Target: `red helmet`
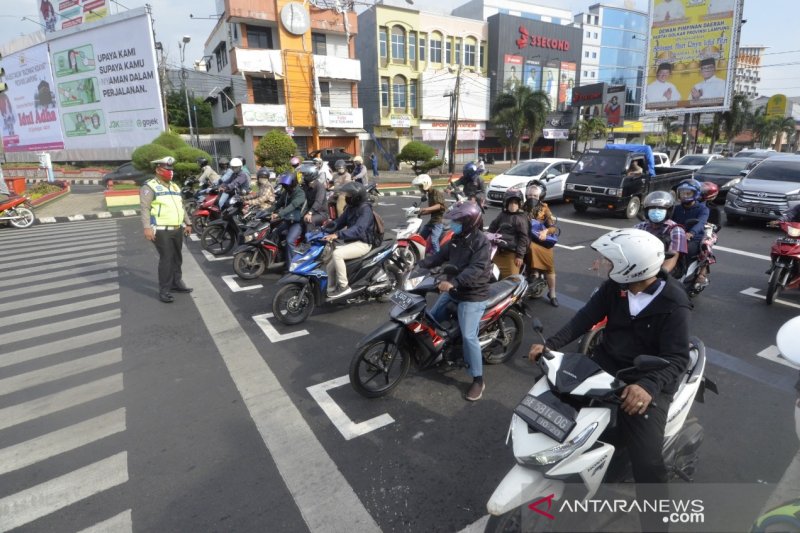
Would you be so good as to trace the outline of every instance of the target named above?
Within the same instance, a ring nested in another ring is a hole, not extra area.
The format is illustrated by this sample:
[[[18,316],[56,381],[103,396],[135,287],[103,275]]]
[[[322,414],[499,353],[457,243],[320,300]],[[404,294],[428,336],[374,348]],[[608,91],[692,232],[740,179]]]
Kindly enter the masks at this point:
[[[707,202],[715,200],[717,198],[719,191],[719,187],[713,182],[706,181],[701,183],[701,190],[702,200]]]

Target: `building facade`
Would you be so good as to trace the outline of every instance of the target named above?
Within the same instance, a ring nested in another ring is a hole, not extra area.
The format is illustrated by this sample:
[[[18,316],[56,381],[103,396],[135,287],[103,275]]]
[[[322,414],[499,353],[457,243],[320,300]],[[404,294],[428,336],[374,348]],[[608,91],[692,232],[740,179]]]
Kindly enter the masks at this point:
[[[767,47],[761,46],[743,46],[739,48],[737,59],[736,72],[734,84],[734,94],[742,94],[750,98],[759,98],[758,84],[761,80],[760,75],[761,59]]]
[[[361,77],[360,61],[356,59],[355,42],[358,26],[356,14],[351,11],[319,10],[312,5],[286,0],[217,0],[217,6],[223,14],[205,44],[205,52],[210,64],[208,71],[220,80],[220,88],[209,95],[214,101],[215,124],[224,125],[236,124],[244,129],[246,145],[254,147],[263,135],[276,128],[292,135],[302,156],[315,149],[342,147],[350,153],[359,153],[358,134],[363,131],[363,115],[358,103],[358,83]],[[244,78],[247,96],[241,100],[236,97],[233,78]]]
[[[573,25],[573,16],[571,10],[537,5],[526,2],[514,0],[472,0],[452,10],[452,15],[484,21],[494,15],[501,14],[560,25]]]

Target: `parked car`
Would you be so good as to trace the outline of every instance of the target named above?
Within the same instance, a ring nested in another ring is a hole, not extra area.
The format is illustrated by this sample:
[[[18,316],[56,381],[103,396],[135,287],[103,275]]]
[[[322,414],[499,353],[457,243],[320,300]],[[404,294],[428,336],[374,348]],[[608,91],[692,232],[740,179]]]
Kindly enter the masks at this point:
[[[504,193],[509,188],[517,186],[523,190],[529,182],[535,179],[541,180],[547,187],[546,201],[558,200],[562,199],[566,177],[576,161],[567,159],[555,158],[541,158],[522,161],[507,171],[494,177],[490,182],[487,193],[487,198],[490,203],[502,205]]]
[[[719,186],[718,202],[723,204],[729,190],[743,179],[743,177],[763,160],[753,158],[742,157],[738,158],[726,158],[713,160],[695,172],[694,178],[702,182],[706,181],[714,183]]]
[[[670,167],[671,163],[668,154],[661,152],[653,152],[654,161],[655,163],[654,167]]]
[[[342,159],[340,160],[350,161],[355,155],[349,153],[342,147],[335,147],[333,148],[327,148],[313,151],[308,153],[308,159],[313,159],[317,157],[328,163],[328,165],[332,170],[336,161]]]
[[[679,159],[672,167],[676,168],[694,170],[698,170],[712,160],[723,158],[720,154],[689,154]]]
[[[776,219],[791,208],[800,203],[800,155],[773,155],[760,163],[745,177],[736,185],[732,187],[728,193],[725,205],[725,211],[728,223],[734,223],[743,218],[749,218],[767,220]]]
[[[780,153],[772,149],[745,149],[747,150],[742,150],[733,156],[734,158],[745,157],[760,159],[766,159]]]
[[[153,175],[138,170],[134,167],[132,162],[128,162],[119,166],[115,170],[104,175],[102,179],[104,187],[108,188],[112,182],[122,182],[131,181],[138,185],[144,184]]]

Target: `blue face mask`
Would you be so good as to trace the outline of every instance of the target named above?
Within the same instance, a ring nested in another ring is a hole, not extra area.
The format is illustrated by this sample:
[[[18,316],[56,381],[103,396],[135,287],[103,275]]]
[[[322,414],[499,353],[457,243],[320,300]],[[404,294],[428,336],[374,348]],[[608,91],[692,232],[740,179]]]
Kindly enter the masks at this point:
[[[450,225],[451,230],[452,229],[453,233],[457,235],[462,233],[463,229],[463,225],[461,223],[455,222],[451,222]]]
[[[666,218],[667,210],[660,208],[655,208],[647,210],[647,218],[653,223],[659,223],[663,222]]]

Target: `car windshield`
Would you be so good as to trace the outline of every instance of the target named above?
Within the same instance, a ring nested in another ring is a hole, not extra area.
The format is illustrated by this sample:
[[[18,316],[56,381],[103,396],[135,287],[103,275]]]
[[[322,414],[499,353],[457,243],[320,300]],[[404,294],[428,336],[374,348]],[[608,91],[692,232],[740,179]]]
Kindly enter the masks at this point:
[[[748,168],[752,160],[743,158],[738,160],[732,159],[727,159],[717,160],[710,162],[697,171],[700,174],[731,175],[738,175],[739,172]]]
[[[627,169],[626,164],[626,157],[601,156],[596,154],[588,154],[583,156],[575,165],[572,170],[573,172],[594,174],[601,175],[620,175],[625,173]]]
[[[761,159],[766,159],[778,152],[766,151],[762,151],[752,150],[750,151],[742,151],[736,154],[733,158],[745,157]]]
[[[689,156],[685,156],[680,159],[676,162],[676,165],[705,165],[708,160],[708,156],[704,155],[691,155]]]
[[[780,161],[768,160],[760,164],[747,175],[747,180],[764,180],[771,181],[794,182],[800,183],[800,156],[794,160],[788,160]]]
[[[512,168],[503,174],[509,175],[530,177],[540,175],[550,163],[542,162],[525,162],[517,165]]]

